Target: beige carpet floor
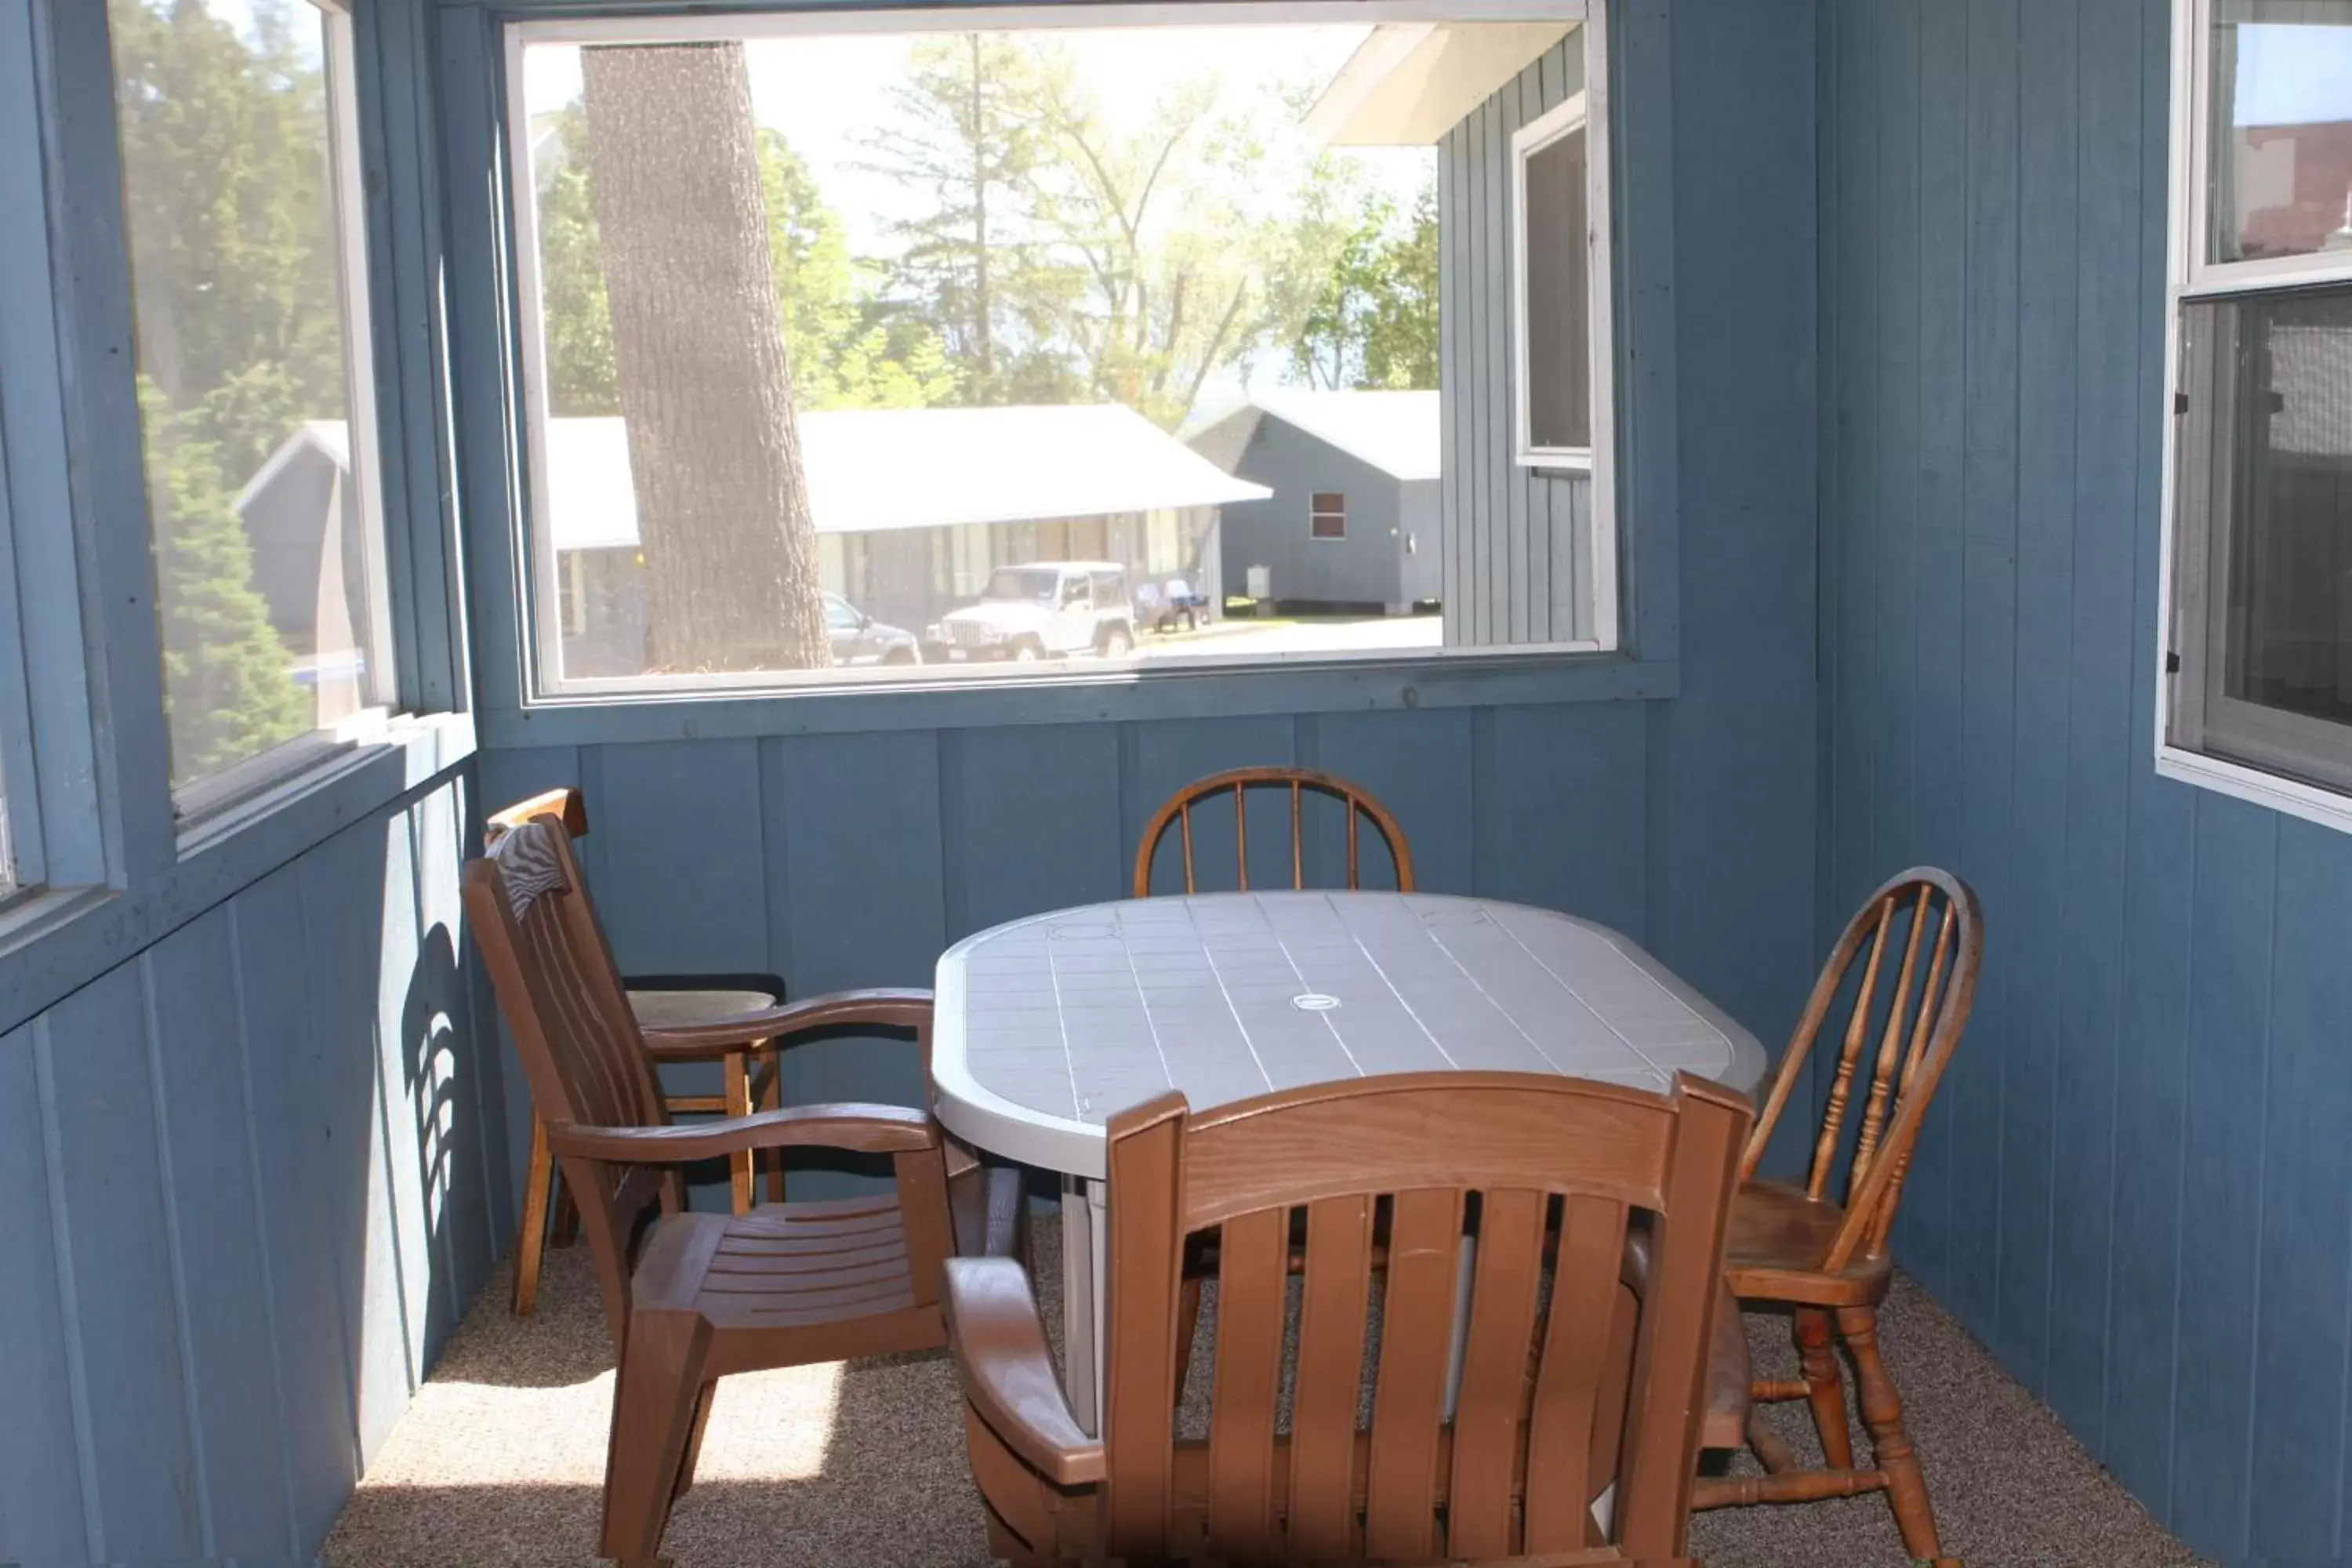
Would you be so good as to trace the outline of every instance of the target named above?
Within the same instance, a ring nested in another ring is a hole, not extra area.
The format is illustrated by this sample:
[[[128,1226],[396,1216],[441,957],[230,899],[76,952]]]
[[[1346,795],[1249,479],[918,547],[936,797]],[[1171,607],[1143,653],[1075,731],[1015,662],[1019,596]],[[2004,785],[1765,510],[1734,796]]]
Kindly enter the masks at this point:
[[[521,1322],[508,1315],[503,1276],[486,1289],[360,1487],[325,1546],[333,1568],[403,1568],[414,1564],[572,1564],[592,1563],[613,1375],[604,1320],[584,1247],[551,1252],[538,1314]],[[977,1498],[968,1479],[953,1371],[937,1353],[740,1376],[720,1384],[695,1488],[676,1510],[665,1544],[683,1568],[963,1568],[987,1563]],[[1882,1339],[1894,1376],[1906,1394],[1948,1552],[1987,1565],[2124,1564],[2152,1568],[2197,1564],[1949,1316],[1907,1281],[1899,1281],[1882,1318]],[[1885,1502],[1868,1497],[1803,1507],[1727,1510],[1697,1516],[1691,1549],[1717,1568],[1811,1568],[1906,1562]],[[1784,1321],[1758,1314],[1748,1321],[1761,1375],[1794,1375]],[[1038,1273],[1051,1321],[1058,1295],[1058,1239],[1049,1224],[1037,1235]],[[1801,1451],[1819,1459],[1802,1406],[1780,1406],[1771,1417]],[[1201,1387],[1214,1321],[1205,1315],[1191,1386]]]

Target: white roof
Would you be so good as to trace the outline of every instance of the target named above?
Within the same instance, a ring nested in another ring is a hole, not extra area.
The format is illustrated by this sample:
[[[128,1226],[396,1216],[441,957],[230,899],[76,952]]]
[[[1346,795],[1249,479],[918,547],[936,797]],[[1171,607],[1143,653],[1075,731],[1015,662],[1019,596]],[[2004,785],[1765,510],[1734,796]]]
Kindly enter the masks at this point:
[[[1234,479],[1124,405],[809,412],[797,419],[816,531],[834,534],[1001,521],[1045,521],[1224,504],[1268,497],[1265,487]],[[550,513],[558,551],[633,546],[638,535],[625,421],[617,416],[549,420]],[[301,451],[313,448],[348,468],[347,433],[342,421],[310,421],[299,427],[238,495],[239,509]]]
[[[1333,391],[1275,389],[1252,394],[1247,403],[1195,426],[1186,438],[1194,446],[1237,462],[1250,426],[1261,416],[1271,416],[1402,480],[1434,479],[1441,474],[1441,417],[1437,391]],[[1226,432],[1221,439],[1211,433]]]
[[[817,532],[836,534],[989,522],[1051,520],[1216,505],[1265,498],[1271,491],[1225,474],[1130,409],[1119,405],[808,412],[796,420]],[[633,545],[638,537],[625,423],[619,416],[554,418],[549,422],[550,514],[558,551]]]

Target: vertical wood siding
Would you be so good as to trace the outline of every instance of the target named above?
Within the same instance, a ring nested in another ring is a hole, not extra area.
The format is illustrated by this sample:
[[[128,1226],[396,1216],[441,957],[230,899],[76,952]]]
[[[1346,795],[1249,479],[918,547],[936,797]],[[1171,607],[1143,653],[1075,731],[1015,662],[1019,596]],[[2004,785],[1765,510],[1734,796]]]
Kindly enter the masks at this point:
[[[2156,650],[2168,19],[2164,0],[1823,0],[1821,226],[1825,428],[1822,585],[1825,929],[1890,866],[1918,858],[1954,865],[1985,894],[1991,943],[1976,1021],[1935,1114],[1898,1236],[1898,1256],[2157,1513],[2200,1550],[2235,1563],[2340,1559],[2352,1268],[2352,838],[2155,776],[2150,759]]]
[[[464,974],[457,873],[472,807],[461,773],[331,838],[0,1039],[0,1342],[8,1345],[7,1418],[0,1421],[0,1560],[47,1562],[309,1558],[494,1259],[510,1224],[496,1058],[474,1047],[476,999]]]
[[[1481,646],[1570,641],[1591,636],[1591,610],[1580,579],[1590,539],[1591,479],[1522,468],[1514,459],[1513,319],[1518,308],[1511,282],[1510,239],[1516,174],[1509,144],[1514,132],[1582,89],[1582,40],[1573,35],[1536,60],[1445,136],[1438,150],[1443,238],[1441,256],[1441,511],[1445,542],[1444,601],[1449,646]]]

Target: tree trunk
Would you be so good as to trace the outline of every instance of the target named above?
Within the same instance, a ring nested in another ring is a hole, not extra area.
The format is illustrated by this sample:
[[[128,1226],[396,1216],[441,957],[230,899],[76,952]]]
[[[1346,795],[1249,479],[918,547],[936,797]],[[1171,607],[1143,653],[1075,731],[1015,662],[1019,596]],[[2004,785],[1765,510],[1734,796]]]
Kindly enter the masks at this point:
[[[819,558],[795,424],[792,379],[769,242],[746,61],[740,43],[587,47],[582,52],[589,155],[648,593],[648,656],[655,669],[671,673],[823,668],[831,662],[820,596]]]

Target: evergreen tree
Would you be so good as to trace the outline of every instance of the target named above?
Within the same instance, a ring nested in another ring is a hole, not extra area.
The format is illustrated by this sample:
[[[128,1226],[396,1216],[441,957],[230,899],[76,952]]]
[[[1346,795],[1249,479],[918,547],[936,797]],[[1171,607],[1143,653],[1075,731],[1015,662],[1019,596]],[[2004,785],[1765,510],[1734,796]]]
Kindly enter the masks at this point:
[[[218,447],[194,432],[208,423],[205,414],[173,415],[152,383],[142,376],[141,397],[159,585],[165,702],[170,716],[173,778],[198,777],[308,732],[315,724],[311,697],[290,678],[289,653],[252,582],[250,543],[222,472]]]
[[[247,38],[197,0],[109,0],[138,323],[142,411],[173,774],[182,780],[251,755],[311,728],[314,710],[254,584],[250,542],[230,503],[236,489],[305,419],[341,419],[346,410],[322,73],[300,50],[285,5],[256,0]]]

